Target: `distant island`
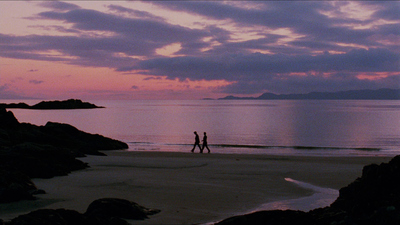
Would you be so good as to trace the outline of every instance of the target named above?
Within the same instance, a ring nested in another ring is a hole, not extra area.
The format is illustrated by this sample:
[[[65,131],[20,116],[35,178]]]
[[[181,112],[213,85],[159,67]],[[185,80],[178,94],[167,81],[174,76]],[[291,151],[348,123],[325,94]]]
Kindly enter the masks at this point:
[[[61,101],[43,101],[39,103],[32,106],[27,105],[29,104],[23,103],[9,103],[11,104],[0,103],[0,108],[12,108],[31,109],[47,110],[56,109],[84,109],[101,108],[105,108],[101,106],[97,106],[94,104],[86,102],[82,102],[81,100],[77,99],[67,99],[69,100]]]
[[[372,90],[354,90],[335,92],[312,92],[305,94],[275,94],[267,92],[263,94],[258,97],[245,97],[227,96],[223,98],[219,98],[219,100],[281,100],[400,100],[400,89],[388,89],[384,89]]]

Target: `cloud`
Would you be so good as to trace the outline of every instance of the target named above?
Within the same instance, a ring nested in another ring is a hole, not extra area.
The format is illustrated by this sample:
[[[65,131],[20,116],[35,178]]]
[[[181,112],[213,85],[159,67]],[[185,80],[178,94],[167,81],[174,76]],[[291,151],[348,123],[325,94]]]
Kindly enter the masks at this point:
[[[56,11],[65,11],[78,9],[81,8],[77,5],[70,3],[58,1],[47,1],[39,3],[40,6],[52,9]]]
[[[137,10],[131,9],[116,5],[110,5],[106,7],[112,11],[119,13],[126,13],[131,16],[137,17],[138,18],[154,20],[159,21],[165,21],[165,19],[161,17],[156,16],[148,12],[144,11]]]
[[[400,73],[384,78],[374,80],[362,79],[357,79],[356,74],[350,73],[336,73],[327,77],[309,74],[304,76],[292,76],[288,75],[278,76],[274,76],[267,80],[252,81],[248,80],[235,83],[221,88],[221,91],[226,93],[243,94],[256,94],[262,92],[267,92],[287,94],[294,93],[306,93],[314,91],[319,91],[323,92],[330,91],[339,91],[363,89],[378,89],[383,87],[388,88],[400,88]]]
[[[274,55],[257,53],[249,54],[228,54],[221,56],[209,57],[187,57],[159,58],[140,61],[137,66],[122,68],[119,70],[123,71],[136,69],[149,70],[149,74],[165,76],[171,79],[179,78],[183,80],[187,78],[198,80],[204,79],[209,80],[224,79],[233,81],[245,77],[249,79],[254,79],[268,76],[268,74],[276,74],[296,72],[308,72],[312,71],[325,72],[339,71],[354,72],[387,72],[398,71],[400,54],[392,52],[386,49],[373,49],[367,50],[361,49],[359,50],[353,50],[345,54],[326,54],[314,56],[310,55]]]
[[[141,41],[143,45],[147,45],[151,43],[152,50],[159,48],[166,45],[178,42],[185,44],[187,43],[200,42],[202,38],[207,37],[209,33],[199,30],[186,28],[178,25],[174,25],[161,21],[157,21],[145,19],[128,18],[121,16],[99,12],[99,11],[83,9],[79,9],[66,12],[58,12],[50,11],[41,13],[38,15],[44,19],[60,20],[64,22],[73,24],[73,27],[82,31],[101,31],[112,32],[116,34],[115,36],[122,36],[125,38],[125,42],[129,42],[133,48]]]
[[[28,72],[36,72],[40,70],[37,69],[32,69],[28,70]]]
[[[130,88],[136,90],[139,89],[139,87],[135,85]]]
[[[5,85],[0,85],[0,99],[21,99],[25,98],[25,97],[21,95],[16,93],[15,91],[11,90],[8,84],[3,84]]]
[[[341,2],[319,1],[259,1],[255,2],[239,1],[152,1],[147,4],[153,4],[168,10],[170,14],[185,12],[202,19],[192,27],[170,23],[167,19],[149,12],[120,6],[116,3],[106,6],[107,12],[85,9],[71,3],[53,1],[38,3],[47,10],[27,19],[44,20],[48,25],[35,27],[60,32],[67,35],[34,35],[20,36],[0,34],[0,56],[8,58],[54,61],[81,66],[106,67],[121,72],[130,72],[141,71],[140,75],[149,75],[145,80],[164,78],[175,80],[226,80],[233,84],[220,89],[225,92],[240,93],[255,93],[266,90],[273,90],[278,93],[290,91],[308,91],[324,89],[341,89],[355,87],[388,87],[397,84],[400,61],[400,20],[398,13],[399,5],[395,2]],[[177,43],[182,47],[172,56],[159,56],[155,50]],[[384,78],[364,80],[359,78],[359,73],[391,73]],[[355,14],[358,10],[368,10],[361,15]],[[354,10],[344,10],[349,7]]]
[[[163,78],[159,77],[153,77],[149,76],[151,77],[147,77],[143,79],[143,81],[154,80],[160,80]]]
[[[37,85],[42,83],[45,81],[37,80],[29,80],[29,83]]]
[[[238,4],[227,4],[223,2],[211,2],[185,1],[167,2],[159,1],[153,3],[173,10],[192,13],[214,19],[234,22],[238,27],[260,26],[272,29],[284,28],[289,30],[298,35],[303,36],[300,41],[323,43],[332,47],[328,49],[324,48],[319,50],[335,50],[331,44],[344,43],[362,45],[368,45],[374,47],[379,47],[376,42],[369,40],[372,35],[379,33],[379,26],[374,26],[374,29],[353,29],[354,25],[367,25],[377,20],[384,18],[391,20],[398,20],[398,11],[399,5],[395,2],[387,2],[386,4],[357,2],[355,7],[361,7],[365,5],[376,8],[372,19],[358,19],[339,11],[348,4],[356,4],[352,2],[308,1],[293,1],[285,2],[273,1],[257,2],[257,7],[246,7],[249,2],[240,2],[242,7]],[[339,16],[331,17],[322,12],[340,13]],[[400,27],[398,21],[394,26],[398,31]],[[340,44],[335,46],[341,48]],[[347,49],[351,48],[348,45]]]

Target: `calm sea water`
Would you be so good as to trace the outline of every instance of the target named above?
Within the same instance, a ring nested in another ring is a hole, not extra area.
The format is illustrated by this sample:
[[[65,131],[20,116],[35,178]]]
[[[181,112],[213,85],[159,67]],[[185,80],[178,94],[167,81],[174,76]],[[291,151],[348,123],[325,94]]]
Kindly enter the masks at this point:
[[[129,151],[167,151],[190,152],[194,141],[193,131],[197,131],[202,139],[203,132],[207,132],[209,146],[213,153],[280,154],[325,155],[329,156],[342,155],[386,155],[390,156],[400,154],[400,101],[316,100],[200,100],[115,100],[101,101],[97,100],[90,102],[107,108],[96,109],[62,110],[39,110],[11,109],[20,122],[27,122],[38,125],[45,125],[47,121],[66,123],[70,124],[85,132],[96,133],[129,143]],[[40,102],[36,100],[23,101],[29,104],[34,104]],[[13,100],[1,101],[4,102],[20,102]]]

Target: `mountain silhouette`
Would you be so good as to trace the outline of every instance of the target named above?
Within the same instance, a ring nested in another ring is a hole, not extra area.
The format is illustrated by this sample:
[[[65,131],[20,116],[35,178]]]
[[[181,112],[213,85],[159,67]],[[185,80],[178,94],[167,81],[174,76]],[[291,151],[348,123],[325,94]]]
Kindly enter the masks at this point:
[[[219,99],[226,100],[243,100],[247,99],[262,100],[301,100],[305,99],[324,100],[400,100],[400,89],[394,89],[382,88],[384,89],[372,90],[354,90],[334,92],[312,92],[305,94],[275,94],[268,92],[263,94],[258,97],[236,97],[231,95]]]

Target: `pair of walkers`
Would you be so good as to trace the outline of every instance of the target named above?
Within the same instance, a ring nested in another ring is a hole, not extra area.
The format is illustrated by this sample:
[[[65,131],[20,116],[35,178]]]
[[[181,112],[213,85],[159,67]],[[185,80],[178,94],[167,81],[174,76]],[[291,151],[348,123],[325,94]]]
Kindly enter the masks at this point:
[[[201,148],[200,144],[200,140],[199,136],[196,131],[194,131],[195,137],[195,142],[192,150],[191,151],[191,152],[195,152],[194,151],[197,145],[199,147],[200,151],[200,153],[203,153],[204,148],[207,148],[209,154],[210,152],[210,150],[207,144],[207,137],[206,132],[204,132],[203,141],[202,139],[203,145]]]

